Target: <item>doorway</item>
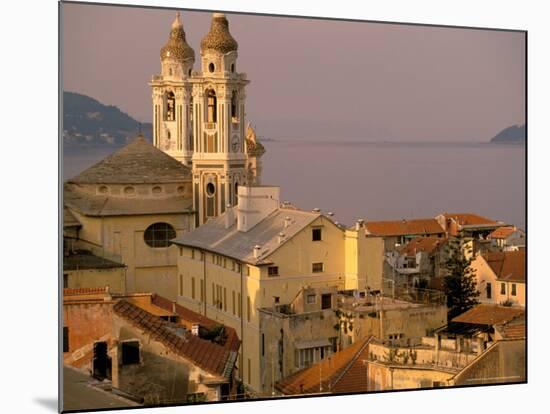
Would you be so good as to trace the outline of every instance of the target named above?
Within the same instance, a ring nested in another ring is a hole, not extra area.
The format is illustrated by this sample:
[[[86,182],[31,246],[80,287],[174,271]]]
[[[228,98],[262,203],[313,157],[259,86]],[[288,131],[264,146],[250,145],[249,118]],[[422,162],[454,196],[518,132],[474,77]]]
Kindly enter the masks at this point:
[[[103,341],[94,343],[93,354],[93,377],[99,380],[107,379],[111,380],[111,369],[112,371],[111,359],[108,355],[107,348],[107,342]]]

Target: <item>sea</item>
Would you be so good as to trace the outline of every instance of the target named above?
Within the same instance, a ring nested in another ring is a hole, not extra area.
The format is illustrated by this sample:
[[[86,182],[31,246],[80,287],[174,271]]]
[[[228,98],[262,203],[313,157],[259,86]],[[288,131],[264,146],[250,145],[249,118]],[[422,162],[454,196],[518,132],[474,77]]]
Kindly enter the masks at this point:
[[[526,151],[523,145],[480,143],[439,143],[423,142],[407,143],[385,142],[320,142],[289,140],[264,141],[266,152],[263,157],[262,184],[281,186],[281,201],[288,201],[300,208],[307,209],[319,208],[325,213],[332,212],[334,220],[350,226],[359,218],[366,220],[394,220],[433,217],[440,213],[475,213],[526,229]],[[115,148],[95,147],[74,147],[64,149],[62,177],[66,180],[113,152]]]

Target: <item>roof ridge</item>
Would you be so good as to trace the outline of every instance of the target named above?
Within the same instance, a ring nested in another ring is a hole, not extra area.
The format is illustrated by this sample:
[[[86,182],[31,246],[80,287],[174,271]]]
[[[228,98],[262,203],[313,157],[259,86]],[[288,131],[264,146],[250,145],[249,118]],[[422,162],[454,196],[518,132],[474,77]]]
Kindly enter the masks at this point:
[[[331,388],[337,384],[349,370],[354,364],[355,362],[359,357],[359,356],[363,351],[369,344],[373,337],[372,335],[368,337],[360,348],[355,354],[350,361],[340,372],[338,376],[334,382],[330,384],[330,388]]]

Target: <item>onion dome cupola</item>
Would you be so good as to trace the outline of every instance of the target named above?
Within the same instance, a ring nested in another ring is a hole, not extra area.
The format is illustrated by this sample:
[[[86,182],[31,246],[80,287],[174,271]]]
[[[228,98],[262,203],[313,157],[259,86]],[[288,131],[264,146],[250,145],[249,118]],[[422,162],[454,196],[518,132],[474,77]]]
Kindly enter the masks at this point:
[[[210,74],[223,72],[230,73],[234,73],[237,55],[238,43],[232,36],[229,30],[229,23],[224,13],[213,13],[210,30],[201,41],[201,46],[202,66],[204,74]]]
[[[169,77],[178,77],[189,76],[195,60],[195,52],[186,41],[186,37],[180,17],[180,13],[178,12],[175,19],[172,24],[169,39],[165,45],[161,49],[160,54],[162,70],[162,75]]]

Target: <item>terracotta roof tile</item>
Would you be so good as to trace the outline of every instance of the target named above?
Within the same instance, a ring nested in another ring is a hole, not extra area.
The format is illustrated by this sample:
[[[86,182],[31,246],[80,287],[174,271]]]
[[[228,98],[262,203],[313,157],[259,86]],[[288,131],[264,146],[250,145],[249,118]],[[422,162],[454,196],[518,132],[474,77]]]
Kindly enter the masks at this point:
[[[225,368],[227,363],[232,360],[230,351],[221,346],[193,335],[188,331],[179,334],[175,332],[174,326],[158,317],[151,314],[131,303],[125,300],[119,300],[113,307],[114,313],[124,318],[137,327],[148,333],[152,337],[161,342],[175,353],[191,361],[201,368],[215,375],[222,376],[225,374]]]
[[[524,314],[524,309],[515,307],[509,307],[486,304],[479,304],[473,308],[454,318],[451,322],[481,325],[496,325],[508,322],[515,318]]]
[[[362,392],[367,391],[365,367],[362,360],[367,358],[369,339],[365,338],[356,342],[347,348],[334,354],[311,366],[301,370],[283,379],[275,384],[275,388],[286,395],[309,394],[313,393],[326,392],[346,393],[347,392]]]
[[[506,238],[516,231],[517,231],[517,228],[513,226],[503,226],[505,227],[500,227],[496,229],[491,233],[490,233],[488,237],[490,238],[497,239],[504,239]]]
[[[206,317],[171,301],[161,296],[154,294],[151,299],[153,304],[166,310],[172,311],[173,307],[175,308],[175,313],[179,316],[181,324],[185,325],[188,330],[191,330],[193,324],[197,323],[204,328],[211,329],[220,325],[220,323]],[[240,342],[236,330],[228,326],[224,325],[224,328],[226,336],[223,346],[228,350],[238,352],[240,346]]]
[[[419,252],[425,252],[431,254],[437,250],[446,243],[446,239],[434,237],[416,237],[404,246],[400,251],[400,255],[415,256]]]
[[[486,261],[493,271],[499,280],[502,280],[516,282],[525,283],[526,275],[526,257],[524,248],[517,251],[495,252],[491,252],[484,256]]]
[[[444,213],[445,218],[449,219],[450,218],[456,221],[460,225],[496,225],[500,224],[497,221],[481,216],[475,214],[467,213]]]
[[[431,219],[394,220],[396,221],[370,221],[366,222],[366,234],[376,236],[390,236],[413,235],[420,235],[443,234],[444,230],[435,219],[430,218]]]

